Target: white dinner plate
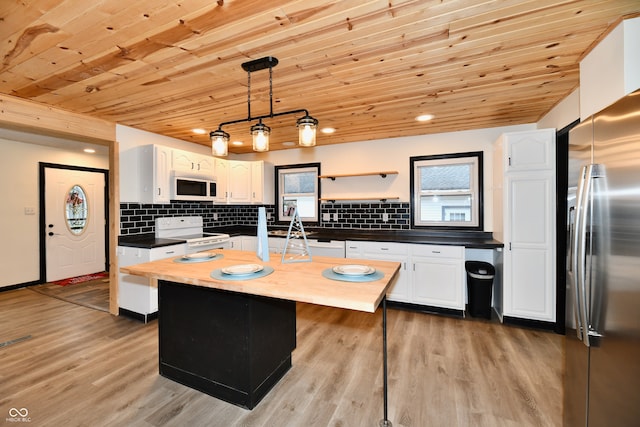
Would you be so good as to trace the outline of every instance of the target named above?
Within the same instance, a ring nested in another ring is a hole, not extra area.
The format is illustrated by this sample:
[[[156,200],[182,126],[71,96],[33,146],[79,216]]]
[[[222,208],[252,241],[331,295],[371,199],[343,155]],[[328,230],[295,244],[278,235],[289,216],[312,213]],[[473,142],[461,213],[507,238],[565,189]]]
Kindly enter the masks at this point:
[[[264,267],[258,264],[242,264],[236,265],[221,268],[222,273],[233,275],[244,275],[256,273],[262,271]]]
[[[372,274],[376,271],[375,268],[365,265],[352,264],[350,265],[342,265],[333,267],[333,272],[343,275],[354,276],[359,276]]]
[[[195,259],[193,260],[202,259],[206,259],[215,257],[216,255],[215,253],[203,252],[197,252],[199,253],[187,254],[182,257],[185,259]]]

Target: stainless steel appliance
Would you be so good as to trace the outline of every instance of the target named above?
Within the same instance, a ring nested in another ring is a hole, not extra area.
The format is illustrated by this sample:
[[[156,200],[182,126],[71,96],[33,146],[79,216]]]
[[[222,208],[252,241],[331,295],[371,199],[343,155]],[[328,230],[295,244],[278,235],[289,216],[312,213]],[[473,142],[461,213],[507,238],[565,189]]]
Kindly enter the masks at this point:
[[[636,91],[570,130],[569,139],[567,286],[567,321],[564,426],[640,426],[640,91]]]
[[[173,174],[171,184],[171,200],[184,201],[212,201],[216,198],[217,192],[217,184],[215,180],[209,178],[185,176],[177,174]]]
[[[164,217],[156,218],[155,223],[155,236],[158,238],[173,238],[179,240],[186,240],[186,253],[189,254],[214,249],[225,248],[229,248],[230,235],[222,233],[205,233],[203,230],[203,218],[199,216],[185,216],[181,217]]]

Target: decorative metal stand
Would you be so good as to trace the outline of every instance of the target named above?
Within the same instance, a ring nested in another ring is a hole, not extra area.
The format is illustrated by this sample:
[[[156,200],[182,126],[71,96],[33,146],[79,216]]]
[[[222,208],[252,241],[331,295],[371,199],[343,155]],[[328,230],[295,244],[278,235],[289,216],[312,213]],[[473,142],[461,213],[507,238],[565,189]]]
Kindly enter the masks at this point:
[[[291,221],[289,227],[283,251],[281,261],[282,263],[305,262],[311,262],[312,258],[303,225],[296,207]],[[299,241],[302,237],[303,242]]]

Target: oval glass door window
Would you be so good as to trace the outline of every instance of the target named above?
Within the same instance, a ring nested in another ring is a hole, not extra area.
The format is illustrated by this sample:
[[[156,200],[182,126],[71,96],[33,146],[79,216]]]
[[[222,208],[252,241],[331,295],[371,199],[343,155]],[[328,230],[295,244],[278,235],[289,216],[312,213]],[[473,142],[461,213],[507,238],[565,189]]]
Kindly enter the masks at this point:
[[[86,194],[82,187],[79,185],[73,185],[66,195],[65,208],[65,215],[67,226],[71,233],[75,235],[79,235],[83,233],[87,225],[88,211],[88,206]]]

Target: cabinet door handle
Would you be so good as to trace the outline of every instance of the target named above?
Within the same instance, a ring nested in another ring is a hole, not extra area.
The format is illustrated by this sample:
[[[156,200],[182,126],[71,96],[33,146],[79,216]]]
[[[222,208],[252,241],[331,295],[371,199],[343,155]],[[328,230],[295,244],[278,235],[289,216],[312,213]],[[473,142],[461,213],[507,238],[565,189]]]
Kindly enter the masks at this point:
[[[388,251],[389,249],[390,248],[382,247],[381,250],[384,251]]]
[[[441,253],[441,251],[432,251],[432,253],[437,254]]]
[[[161,194],[161,188],[158,188],[158,194],[156,195],[160,196]]]
[[[175,251],[166,251],[165,254],[171,254],[175,253]]]

